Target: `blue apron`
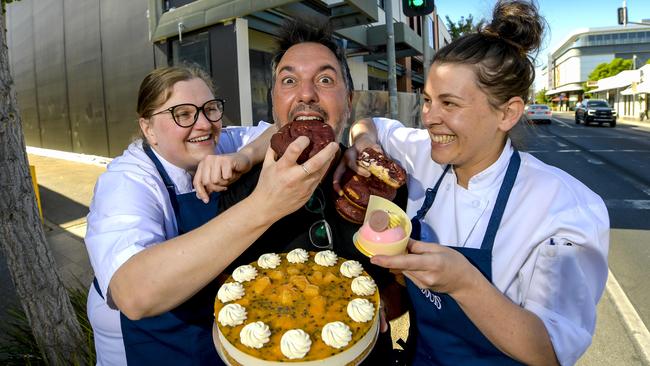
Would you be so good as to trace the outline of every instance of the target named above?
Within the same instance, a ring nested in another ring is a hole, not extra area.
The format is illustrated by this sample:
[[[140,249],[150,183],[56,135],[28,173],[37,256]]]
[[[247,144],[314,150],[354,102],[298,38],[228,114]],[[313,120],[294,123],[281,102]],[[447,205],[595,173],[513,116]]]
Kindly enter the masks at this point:
[[[218,282],[214,280],[195,295],[174,309],[160,315],[133,321],[120,313],[121,326],[126,354],[127,364],[132,365],[223,365],[215,349],[212,338],[212,328],[214,320],[213,311],[214,299],[218,289]],[[143,145],[144,151],[154,163],[168,191],[170,200],[173,207],[178,229],[178,235],[184,234],[204,224],[218,214],[218,192],[211,193],[209,204],[203,203],[194,192],[176,195],[175,186],[160,162],[149,146]],[[95,288],[102,294],[95,279]]]
[[[415,326],[415,330],[410,332],[409,337],[415,336],[415,344],[408,342],[411,346],[415,345],[415,350],[411,350],[414,365],[521,365],[497,349],[480,331],[465,314],[453,298],[446,294],[418,288],[413,282],[407,279],[407,287],[414,309],[415,321],[411,322],[411,327]],[[494,240],[520,165],[520,154],[515,150],[512,155],[480,248],[451,247],[467,258],[488,280],[492,283],[491,263]],[[423,235],[420,222],[424,217],[433,203],[438,189],[449,167],[448,165],[432,190],[428,188],[423,205],[412,220],[413,226],[412,239],[426,241],[430,239]]]

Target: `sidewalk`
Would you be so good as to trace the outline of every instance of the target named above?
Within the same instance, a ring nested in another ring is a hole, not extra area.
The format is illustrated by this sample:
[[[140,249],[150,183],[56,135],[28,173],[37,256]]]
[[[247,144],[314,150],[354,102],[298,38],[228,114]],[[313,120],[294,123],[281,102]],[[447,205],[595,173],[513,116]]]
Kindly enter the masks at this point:
[[[69,154],[53,157],[50,151],[28,148],[30,164],[36,166],[37,180],[39,184],[46,229],[46,235],[61,275],[67,285],[76,285],[78,279],[83,286],[89,285],[93,275],[88,260],[83,241],[86,228],[85,217],[87,213],[96,179],[105,169],[107,159]],[[591,347],[577,364],[582,366],[627,365],[650,365],[641,352],[635,348],[632,337],[610,294],[606,291],[598,307],[598,318],[596,334]],[[405,316],[390,323],[394,333],[394,338],[406,338],[409,317]],[[650,123],[638,122],[649,126]]]

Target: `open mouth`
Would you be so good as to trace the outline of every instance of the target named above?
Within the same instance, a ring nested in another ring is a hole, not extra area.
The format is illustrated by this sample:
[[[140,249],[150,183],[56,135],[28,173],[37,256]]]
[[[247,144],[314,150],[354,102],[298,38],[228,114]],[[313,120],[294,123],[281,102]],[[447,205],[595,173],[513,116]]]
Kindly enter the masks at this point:
[[[454,135],[438,135],[430,134],[432,142],[439,144],[445,144],[450,143],[456,140],[458,136]]]
[[[209,140],[212,138],[212,134],[207,134],[209,135],[206,135],[189,139],[186,141],[193,143],[201,142]]]

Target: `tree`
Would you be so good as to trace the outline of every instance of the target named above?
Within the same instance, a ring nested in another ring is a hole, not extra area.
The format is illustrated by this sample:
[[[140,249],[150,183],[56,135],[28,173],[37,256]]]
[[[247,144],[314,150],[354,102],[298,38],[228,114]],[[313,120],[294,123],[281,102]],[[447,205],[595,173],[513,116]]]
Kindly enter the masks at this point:
[[[622,71],[632,69],[632,60],[619,58],[614,58],[611,62],[607,63],[607,62],[602,63],[596,66],[596,68],[589,74],[588,79],[590,81],[597,81],[601,79],[616,75]],[[583,88],[585,91],[589,89],[585,83],[583,83]]]
[[[5,5],[13,0],[1,0],[0,23],[0,142],[0,186],[2,190],[0,197],[0,242],[18,297],[46,363],[54,365],[68,365],[81,363],[78,353],[83,344],[83,335],[66,290],[56,269],[55,263],[47,245],[36,202],[28,165],[21,119],[19,114],[16,96],[10,71],[6,36]]]
[[[481,28],[485,22],[484,18],[480,20],[474,25],[474,19],[472,13],[466,18],[462,16],[456,24],[446,15],[446,23],[451,35],[453,41],[460,37],[466,34],[470,33],[475,32]]]
[[[538,104],[546,104],[548,103],[548,99],[546,95],[547,90],[545,89],[547,88],[543,88],[535,94],[535,102]]]

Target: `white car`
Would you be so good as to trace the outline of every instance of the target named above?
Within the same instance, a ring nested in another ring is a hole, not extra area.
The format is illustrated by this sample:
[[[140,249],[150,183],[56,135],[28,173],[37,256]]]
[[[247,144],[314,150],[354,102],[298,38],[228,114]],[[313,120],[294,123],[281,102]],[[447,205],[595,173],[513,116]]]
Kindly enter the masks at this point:
[[[542,104],[530,104],[525,109],[525,114],[530,123],[537,123],[539,122],[542,123],[550,124],[552,117],[552,112],[550,108],[546,105]]]

